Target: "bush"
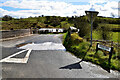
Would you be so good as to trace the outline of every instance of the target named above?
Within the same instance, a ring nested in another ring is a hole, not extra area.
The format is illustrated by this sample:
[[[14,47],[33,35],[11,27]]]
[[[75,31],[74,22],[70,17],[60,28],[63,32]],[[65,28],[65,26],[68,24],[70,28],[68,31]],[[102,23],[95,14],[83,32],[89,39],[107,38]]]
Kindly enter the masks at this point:
[[[90,31],[90,29],[91,29],[89,24],[87,23],[89,22],[77,22],[75,25],[75,27],[79,29],[80,30],[79,33],[80,36],[83,37],[87,35],[89,35]]]
[[[4,21],[8,21],[14,19],[10,16],[6,15],[1,19]]]
[[[83,38],[79,37],[80,36],[76,33],[72,33],[74,34],[71,34],[71,42],[73,42],[73,44],[80,44],[78,43],[83,42]]]
[[[75,33],[71,34],[71,38],[68,34],[68,31],[67,34],[64,35],[64,40],[65,38],[63,45],[64,43],[64,45],[66,48],[66,50],[71,52],[75,54],[74,55],[78,57],[78,56],[82,58],[85,54],[86,50],[88,49],[89,43],[87,42],[83,42],[83,38],[82,38],[77,34],[79,33]]]
[[[96,22],[94,22],[93,25],[93,29],[96,29],[98,27],[98,23]]]
[[[102,26],[101,29],[101,36],[103,40],[110,40],[112,37],[112,33],[111,29],[107,26]]]

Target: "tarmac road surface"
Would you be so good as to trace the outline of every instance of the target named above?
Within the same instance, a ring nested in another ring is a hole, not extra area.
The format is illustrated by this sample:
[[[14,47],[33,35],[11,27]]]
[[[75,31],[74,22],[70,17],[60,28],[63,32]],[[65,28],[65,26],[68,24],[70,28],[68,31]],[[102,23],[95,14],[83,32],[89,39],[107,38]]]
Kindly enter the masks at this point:
[[[110,71],[113,73],[109,73],[103,69],[99,66],[96,65],[89,62],[82,61],[81,63],[77,63],[81,60],[80,59],[75,57],[75,56],[70,53],[65,51],[65,47],[62,44],[61,38],[62,34],[50,34],[46,35],[34,35],[22,38],[2,42],[2,45],[0,45],[2,48],[2,62],[1,60],[2,66],[2,78],[118,78],[119,73],[116,71]],[[24,44],[24,43],[26,44],[19,47],[16,47],[16,45],[20,44]]]

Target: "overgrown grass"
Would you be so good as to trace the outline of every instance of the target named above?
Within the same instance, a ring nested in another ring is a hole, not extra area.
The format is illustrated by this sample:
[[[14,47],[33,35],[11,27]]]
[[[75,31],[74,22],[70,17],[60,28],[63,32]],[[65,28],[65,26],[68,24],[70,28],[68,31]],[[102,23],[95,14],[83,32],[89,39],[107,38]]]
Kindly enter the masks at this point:
[[[120,32],[111,32],[110,34],[112,35],[110,40],[115,41],[113,42],[117,42],[120,41],[120,39],[118,39],[120,36],[118,35]],[[100,32],[95,30],[94,30],[92,34],[93,34],[93,39],[100,40],[98,39],[102,40],[102,37]]]
[[[68,21],[62,21],[60,25],[57,26],[62,28],[61,28],[68,29],[70,26],[74,26],[74,24],[68,23]],[[61,26],[60,26],[61,25]]]
[[[109,53],[103,52],[99,50],[95,55],[96,49],[96,43],[94,42],[92,47],[90,49],[89,45],[90,47],[90,43],[85,40],[78,42],[76,42],[76,38],[77,40],[82,38],[77,36],[79,35],[77,34],[71,34],[78,37],[71,37],[67,34],[69,33],[65,33],[63,37],[64,38],[64,42],[63,43],[66,48],[66,50],[70,52],[76,56],[77,57],[82,59],[83,57],[85,61],[89,61],[96,64],[101,66],[102,68],[106,69],[110,68],[109,67],[108,63]],[[116,59],[117,56],[115,55],[118,53],[114,53],[111,60],[111,64],[110,69],[116,70],[120,71],[120,65],[118,65],[120,62],[120,61],[117,57]]]
[[[93,39],[101,39],[101,35],[100,35],[99,31],[94,30],[92,34],[93,35]]]
[[[113,32],[112,40],[115,42],[116,42],[120,41],[120,39],[117,38],[119,38],[119,34],[120,32]]]
[[[108,26],[110,28],[120,28],[120,26],[117,24],[110,24],[103,23],[99,24],[100,28],[102,26]]]

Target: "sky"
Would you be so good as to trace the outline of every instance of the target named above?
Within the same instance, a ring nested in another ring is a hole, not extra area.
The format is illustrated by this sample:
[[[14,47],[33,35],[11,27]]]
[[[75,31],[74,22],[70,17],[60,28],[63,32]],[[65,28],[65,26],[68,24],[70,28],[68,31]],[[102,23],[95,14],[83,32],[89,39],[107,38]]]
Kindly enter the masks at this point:
[[[99,12],[98,16],[111,17],[113,17],[113,14],[115,18],[119,17],[118,14],[118,10],[120,10],[120,8],[118,8],[118,4],[119,0],[0,0],[0,17],[5,16],[3,15],[8,15],[13,17],[16,18],[26,18],[31,16],[32,17],[44,15],[45,16],[59,16],[63,17],[70,16],[68,17],[75,16],[80,16],[85,15],[85,11],[91,10],[90,9],[91,7],[95,9],[94,10]]]

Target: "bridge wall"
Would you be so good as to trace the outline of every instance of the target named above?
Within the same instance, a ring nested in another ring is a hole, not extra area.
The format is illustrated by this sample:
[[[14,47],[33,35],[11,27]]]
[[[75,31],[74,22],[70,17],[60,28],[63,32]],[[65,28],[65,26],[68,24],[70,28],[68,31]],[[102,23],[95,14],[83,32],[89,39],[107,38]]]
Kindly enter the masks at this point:
[[[22,29],[20,30],[11,30],[5,31],[1,31],[2,37],[1,36],[2,39],[6,38],[10,38],[15,37],[28,35],[31,33],[30,29]]]

